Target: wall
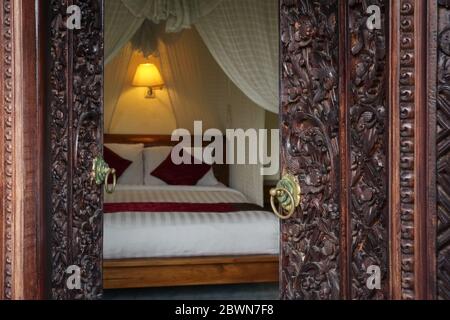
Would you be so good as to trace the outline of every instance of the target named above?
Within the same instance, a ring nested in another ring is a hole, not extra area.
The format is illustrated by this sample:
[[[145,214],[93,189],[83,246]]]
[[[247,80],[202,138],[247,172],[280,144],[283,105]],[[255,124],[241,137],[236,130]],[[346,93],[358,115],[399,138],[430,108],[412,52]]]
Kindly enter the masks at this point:
[[[143,55],[137,52],[133,52],[127,74],[127,79],[117,104],[116,109],[112,117],[109,133],[122,134],[170,134],[177,127],[174,114],[167,89],[159,90],[155,90],[156,97],[153,99],[145,99],[147,88],[133,87],[131,84],[136,70],[139,64],[144,63],[153,63],[161,70],[159,58],[151,57],[147,60]],[[115,81],[115,79],[107,78],[109,73],[105,72],[106,81]],[[110,94],[105,91],[105,95]]]
[[[234,128],[240,128],[245,130],[251,128],[260,129],[264,129],[265,123],[265,111],[250,100],[235,86],[231,84],[230,97],[228,104],[226,119],[226,127],[231,129]],[[263,191],[263,184],[264,176],[261,175],[262,166],[260,164],[254,165],[248,165],[236,164],[230,166],[230,186],[242,192],[252,202],[262,206],[264,202]],[[248,158],[248,147],[247,149],[247,160]]]
[[[265,114],[265,128],[269,130],[275,129],[279,129],[279,115],[268,111],[266,111]],[[268,176],[264,176],[264,180],[267,181],[278,181],[280,178],[280,173],[277,174]],[[268,134],[268,141],[267,139],[268,151],[269,155],[271,155],[271,147],[270,149],[271,141],[271,136],[272,135]]]

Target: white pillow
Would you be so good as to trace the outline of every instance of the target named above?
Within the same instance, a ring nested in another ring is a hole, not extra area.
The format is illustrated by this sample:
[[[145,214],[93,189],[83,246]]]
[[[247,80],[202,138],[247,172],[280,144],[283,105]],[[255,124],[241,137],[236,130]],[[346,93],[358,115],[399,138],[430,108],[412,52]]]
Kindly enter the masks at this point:
[[[198,181],[196,185],[199,186],[217,186],[219,183],[214,174],[213,168],[211,166],[211,169]],[[195,148],[195,147],[191,150],[194,152],[194,156],[195,155],[198,148]],[[202,147],[202,151],[203,153],[203,149]]]
[[[171,153],[172,147],[151,147],[149,148],[145,148],[143,153],[144,155],[144,185],[156,185],[154,186],[168,185],[164,181],[151,175],[151,174],[168,156]]]
[[[213,168],[212,168],[197,182],[197,186],[216,186],[220,184],[218,180],[216,178],[214,174]]]
[[[160,179],[150,174],[168,157],[172,150],[172,147],[151,147],[144,149],[144,181],[145,185],[154,185],[156,186],[167,185],[167,183]],[[215,186],[219,184],[219,182],[214,175],[213,168],[212,168],[198,181],[197,186]]]
[[[143,185],[144,181],[143,172],[144,174],[143,154],[144,144],[105,144],[105,146],[115,153],[121,157],[130,161],[132,161],[132,163],[125,171],[117,181],[118,184],[135,185]]]

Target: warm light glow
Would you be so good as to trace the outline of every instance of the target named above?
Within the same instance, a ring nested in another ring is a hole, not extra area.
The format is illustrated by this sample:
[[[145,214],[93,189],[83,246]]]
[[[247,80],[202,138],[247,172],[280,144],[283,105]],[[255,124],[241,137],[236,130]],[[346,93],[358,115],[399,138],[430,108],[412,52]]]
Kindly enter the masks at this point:
[[[148,63],[146,64],[140,64],[137,69],[132,85],[140,87],[147,87],[151,88],[156,87],[163,87],[164,83],[160,73],[157,67],[153,64]]]

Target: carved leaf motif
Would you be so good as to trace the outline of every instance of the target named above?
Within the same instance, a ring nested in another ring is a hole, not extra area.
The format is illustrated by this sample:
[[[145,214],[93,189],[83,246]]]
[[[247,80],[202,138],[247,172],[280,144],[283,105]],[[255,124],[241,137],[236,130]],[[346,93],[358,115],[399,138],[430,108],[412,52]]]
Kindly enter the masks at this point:
[[[338,10],[337,1],[293,1],[283,0],[281,6],[282,88],[281,114],[282,118],[282,158],[285,170],[298,176],[302,189],[302,197],[301,208],[291,220],[282,223],[282,298],[287,299],[339,299],[339,228],[338,185],[339,149],[338,144],[339,122],[339,108],[337,95],[338,81],[338,71],[337,62],[339,51],[337,32],[337,18]]]
[[[385,299],[388,288],[388,229],[387,194],[388,189],[387,180],[387,113],[387,90],[386,52],[387,32],[384,26],[385,12],[388,8],[385,0],[361,0],[350,2],[348,11],[351,48],[349,63],[352,69],[349,82],[350,91],[349,102],[350,141],[351,163],[351,196],[350,207],[351,215],[352,257],[351,267],[352,299]],[[381,9],[383,22],[381,30],[369,30],[365,24],[370,15],[365,10],[371,5],[378,5]],[[382,290],[369,290],[366,283],[368,277],[367,268],[372,265],[381,267],[382,285]]]
[[[80,7],[82,13],[82,29],[69,31],[65,24],[68,1],[52,0],[50,4],[51,12],[50,84],[51,91],[50,102],[51,119],[50,124],[50,135],[52,172],[51,177],[52,192],[51,221],[52,236],[51,243],[51,280],[52,298],[57,299],[98,299],[102,293],[102,209],[100,188],[92,183],[89,175],[93,159],[101,150],[102,128],[102,117],[91,118],[80,124],[81,115],[89,111],[102,115],[103,45],[101,10],[103,5],[102,0],[75,0],[70,2]],[[81,268],[82,290],[68,290],[66,283],[67,275],[66,270],[71,264]],[[76,156],[74,147],[78,139],[78,148]]]

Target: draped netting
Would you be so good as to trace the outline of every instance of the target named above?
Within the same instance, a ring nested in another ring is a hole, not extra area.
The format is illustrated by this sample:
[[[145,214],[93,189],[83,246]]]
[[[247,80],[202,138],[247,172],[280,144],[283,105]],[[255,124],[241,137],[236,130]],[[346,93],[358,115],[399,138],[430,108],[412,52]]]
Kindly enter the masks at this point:
[[[147,53],[158,50],[149,48],[150,44],[157,45],[155,32],[144,23],[146,20],[156,24],[165,22],[164,33],[175,33],[195,25],[210,52],[225,73],[237,87],[253,101],[261,107],[274,113],[278,113],[278,1],[241,0],[118,0],[116,1],[106,1],[105,20],[105,60],[107,64],[138,34],[138,39],[145,39],[141,32],[148,33],[148,43],[143,44],[143,52]]]
[[[114,81],[105,81],[104,88],[105,93],[104,98],[104,113],[105,131],[108,133],[110,129],[116,107],[123,89],[128,79],[127,76],[129,66],[133,51],[132,48],[131,43],[127,43],[119,52],[105,67],[105,79],[114,79]]]
[[[108,63],[131,39],[140,28],[146,19],[156,24],[165,21],[165,32],[178,32],[185,28],[189,28],[202,17],[212,12],[222,0],[111,0],[105,2],[105,62]]]
[[[274,113],[278,113],[278,67],[278,28],[278,1],[244,0],[225,0],[208,15],[199,20],[195,25],[207,47],[223,70],[239,89],[243,92],[253,101],[261,107]]]

